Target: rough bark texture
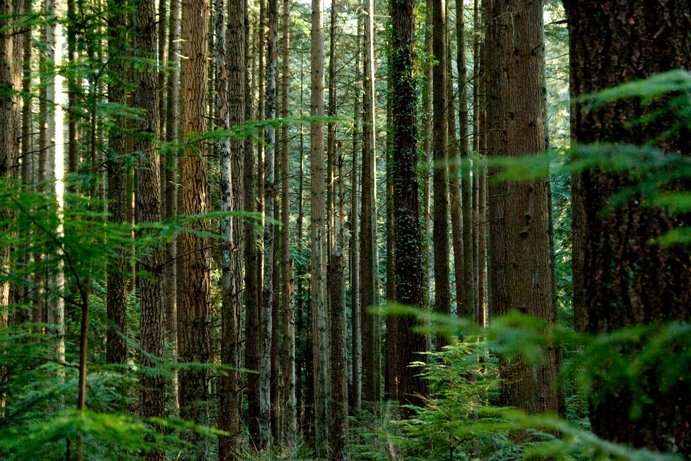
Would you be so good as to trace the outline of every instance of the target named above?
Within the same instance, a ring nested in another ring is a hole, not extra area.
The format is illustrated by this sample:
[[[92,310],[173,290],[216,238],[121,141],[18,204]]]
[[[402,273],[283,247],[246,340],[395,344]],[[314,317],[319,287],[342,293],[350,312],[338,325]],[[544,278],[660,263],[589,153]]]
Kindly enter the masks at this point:
[[[433,178],[433,214],[434,268],[434,310],[445,315],[450,313],[449,240],[448,151],[448,125],[447,75],[446,28],[446,0],[435,0],[433,4],[433,53],[436,63],[433,69],[433,150],[434,167]],[[447,339],[438,335],[436,339],[436,346],[438,351],[448,343]]]
[[[347,449],[348,433],[348,410],[346,340],[345,296],[344,281],[344,265],[342,247],[337,241],[335,251],[332,256],[328,274],[331,302],[330,328],[331,340],[330,356],[331,374],[331,404],[330,459],[334,461],[349,460]],[[336,224],[336,240],[338,240],[339,225]]]
[[[391,79],[393,86],[392,104],[394,200],[394,217],[395,235],[397,302],[413,306],[422,306],[424,302],[422,287],[422,248],[418,189],[416,138],[416,84],[414,74],[414,33],[415,27],[414,4],[413,0],[391,0],[390,9],[393,14]],[[425,382],[409,364],[422,359],[418,352],[424,351],[426,346],[425,336],[412,332],[416,322],[413,316],[402,316],[398,318],[396,335],[398,364],[398,391],[397,400],[402,403],[422,404],[421,396],[426,392]]]
[[[181,265],[178,275],[178,356],[181,363],[191,362],[208,363],[210,356],[209,308],[210,298],[210,280],[209,275],[210,253],[206,239],[184,232],[180,237],[179,254]],[[182,36],[183,40],[181,78],[182,115],[181,130],[182,139],[188,139],[192,133],[203,133],[206,129],[207,60],[208,46],[207,30],[208,4],[206,0],[182,0]],[[187,148],[180,162],[180,212],[185,215],[194,215],[208,212],[208,182],[204,145],[195,144]],[[180,374],[180,398],[181,416],[199,423],[206,423],[204,403],[207,399],[207,376],[204,370],[182,370]],[[208,230],[208,221],[200,220],[193,224],[197,229]],[[198,454],[205,453],[206,447],[200,446],[194,448]]]
[[[16,13],[14,4],[12,0],[0,0],[0,15],[3,19],[3,29],[0,33],[0,178],[13,177],[18,177],[19,169],[19,142],[21,114],[21,105],[17,94],[11,93],[21,91],[21,61],[15,58],[15,43],[21,35],[15,35],[11,24],[11,16]],[[7,305],[6,300],[0,307]]]
[[[241,402],[240,375],[236,370],[240,365],[240,331],[242,300],[242,277],[240,235],[241,227],[237,218],[225,218],[221,225],[221,234],[225,241],[221,257],[222,320],[221,339],[221,359],[223,364],[231,367],[220,381],[219,429],[229,432],[229,436],[219,438],[219,461],[240,460],[240,406]],[[217,86],[225,79],[227,100],[223,101],[219,94],[219,117],[224,126],[231,127],[243,122],[245,117],[245,20],[246,0],[228,0],[227,30],[223,20],[223,1],[217,0],[216,22],[217,52]],[[240,211],[243,180],[241,172],[244,147],[242,140],[232,139],[228,141],[228,150],[221,151],[220,177],[221,211]],[[227,118],[220,108],[227,103]]]
[[[544,121],[544,61],[542,31],[542,2],[530,0],[502,0],[493,2],[488,33],[489,58],[488,115],[489,124],[488,149],[492,156],[520,157],[545,150]],[[512,309],[541,318],[550,324],[556,321],[556,308],[553,302],[549,224],[549,178],[518,182],[508,181],[491,187],[489,194],[490,206],[490,312],[494,315],[502,315]],[[558,365],[558,352],[553,348],[547,348],[543,364],[532,367],[517,359],[502,360],[501,365],[502,380],[500,403],[519,407],[531,413],[556,412],[562,408],[556,384]]]
[[[106,297],[108,324],[106,346],[106,363],[125,364],[127,357],[126,332],[126,320],[128,267],[126,249],[122,248],[118,252],[117,256],[108,262],[107,292]],[[122,128],[126,122],[123,117],[117,120],[109,134],[109,146],[106,159],[108,209],[110,222],[118,224],[126,223],[127,217],[126,172],[124,162],[127,147],[124,133]],[[109,7],[113,13],[109,35],[109,52],[114,74],[124,74],[123,58],[127,47],[126,28],[126,18],[123,0],[112,0]],[[115,104],[126,104],[126,96],[122,83],[115,81],[109,87],[109,101]]]
[[[598,333],[639,324],[689,320],[691,312],[691,258],[686,248],[663,248],[649,242],[661,234],[690,224],[688,216],[673,216],[664,210],[644,206],[647,197],[638,194],[608,212],[602,211],[616,193],[635,184],[635,179],[598,170],[590,170],[573,177],[574,286],[574,308],[579,330]],[[587,1],[566,0],[564,4],[568,17],[571,59],[571,93],[577,97],[671,69],[691,67],[691,4],[685,0]],[[688,401],[688,385],[681,381],[666,392],[659,390],[659,379],[652,372],[645,377],[644,386],[651,403],[643,405],[639,419],[630,416],[632,396],[628,390],[612,395],[603,390],[595,394],[591,403],[591,423],[595,433],[610,440],[661,451],[675,451],[691,455],[691,440],[688,427],[691,410]],[[638,101],[627,99],[608,104],[596,110],[587,111],[584,104],[575,105],[572,117],[572,136],[577,143],[609,142],[635,144],[654,143],[663,150],[688,156],[691,151],[691,136],[687,128],[661,141],[655,139],[670,127],[672,116],[643,124],[630,124],[659,107],[641,105]]]
[[[362,181],[361,225],[360,238],[361,243],[360,268],[361,310],[363,371],[362,398],[367,401],[376,402],[380,401],[381,372],[379,318],[369,312],[370,308],[378,304],[377,293],[377,276],[376,195],[375,120],[375,87],[374,28],[374,0],[366,0],[365,5],[367,13],[365,31],[364,68],[364,90],[363,107],[364,111],[363,128]]]
[[[314,414],[314,432],[315,448],[318,456],[323,457],[329,452],[328,429],[329,425],[327,408],[328,400],[328,382],[326,370],[328,359],[328,345],[325,294],[326,281],[325,252],[325,232],[326,216],[324,190],[324,147],[323,122],[316,122],[311,124],[310,138],[311,142],[310,158],[312,175],[311,184],[311,258],[310,265],[311,277],[310,290],[313,364]],[[312,0],[311,45],[311,116],[324,116],[324,38],[321,0]]]
[[[134,148],[138,155],[137,171],[136,214],[138,223],[152,223],[160,221],[160,173],[158,153],[154,147],[159,127],[157,74],[153,65],[135,69],[135,84],[134,105],[145,111],[146,115],[136,126]],[[156,365],[151,359],[162,357],[164,339],[162,293],[162,249],[157,245],[147,250],[139,257],[137,282],[141,305],[140,338],[142,353],[140,359],[143,366],[150,368]],[[155,5],[153,0],[145,0],[138,3],[133,22],[134,32],[134,55],[141,59],[154,60],[156,51],[156,36]],[[164,417],[164,383],[161,374],[148,370],[141,378],[142,391],[141,396],[141,414],[145,417]],[[148,459],[157,460],[163,459],[163,452],[153,451],[147,455]]]

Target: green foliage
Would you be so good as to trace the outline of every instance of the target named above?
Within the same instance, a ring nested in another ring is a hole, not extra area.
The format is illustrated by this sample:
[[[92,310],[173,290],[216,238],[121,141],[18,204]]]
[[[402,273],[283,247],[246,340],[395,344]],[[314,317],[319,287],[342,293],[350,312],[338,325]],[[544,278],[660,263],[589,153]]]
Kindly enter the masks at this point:
[[[428,356],[428,365],[419,364],[421,373],[429,381],[430,395],[424,407],[416,409],[415,417],[399,422],[390,437],[406,459],[501,460],[542,457],[569,460],[601,459],[606,460],[679,460],[678,456],[639,450],[602,440],[590,432],[584,420],[586,401],[622,391],[635,397],[629,412],[636,419],[643,405],[652,403],[646,391],[651,376],[657,376],[658,389],[663,392],[675,386],[684,386],[687,396],[691,391],[691,384],[684,381],[687,370],[691,368],[691,327],[685,323],[633,327],[599,335],[578,334],[568,327],[547,324],[542,320],[514,312],[494,320],[488,328],[481,328],[466,320],[447,317],[401,305],[389,305],[377,311],[387,315],[415,315],[421,325],[435,331],[463,330],[465,339]],[[566,419],[551,415],[527,415],[517,410],[495,406],[499,382],[497,357],[519,357],[534,365],[541,362],[545,348],[555,346],[568,352],[569,359],[565,363],[561,376],[562,386],[570,390]],[[365,459],[381,459],[373,456]]]

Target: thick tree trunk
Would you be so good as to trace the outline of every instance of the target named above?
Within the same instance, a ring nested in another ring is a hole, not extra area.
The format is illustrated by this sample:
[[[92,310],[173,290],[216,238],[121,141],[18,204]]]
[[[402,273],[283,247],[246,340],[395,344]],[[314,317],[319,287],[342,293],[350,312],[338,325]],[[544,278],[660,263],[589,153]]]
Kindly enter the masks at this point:
[[[688,250],[674,247],[664,248],[652,243],[660,235],[690,224],[688,215],[671,215],[666,210],[645,206],[647,197],[638,194],[607,212],[603,212],[615,194],[637,183],[635,178],[596,170],[589,170],[573,177],[574,287],[574,307],[577,329],[598,333],[639,324],[689,320],[691,316],[691,259]],[[568,17],[571,59],[571,92],[574,98],[675,68],[691,67],[691,5],[684,0],[658,1],[640,0],[627,2],[566,0],[564,4]],[[629,389],[612,395],[604,385],[592,397],[590,414],[593,432],[610,440],[659,451],[674,451],[689,455],[691,450],[687,428],[691,412],[688,402],[688,384],[681,381],[664,392],[659,388],[660,378],[651,372],[643,381],[650,404],[643,404],[638,419],[631,416],[633,396]],[[660,106],[644,106],[636,100],[625,99],[610,103],[596,110],[587,111],[583,103],[575,104],[572,116],[572,136],[577,143],[604,142],[638,144],[652,143],[666,152],[688,155],[691,151],[691,135],[687,127],[661,139],[673,123],[672,115],[642,124],[631,122],[640,120]]]
[[[424,302],[422,287],[422,249],[418,190],[416,136],[416,106],[417,96],[414,70],[414,33],[415,27],[414,4],[413,0],[391,0],[390,9],[393,18],[391,79],[393,87],[392,105],[394,200],[394,215],[395,235],[397,302],[413,306],[422,306]],[[404,315],[398,319],[395,337],[397,344],[398,370],[398,402],[422,404],[420,396],[426,393],[426,385],[416,369],[410,367],[409,363],[423,359],[418,353],[425,350],[426,344],[425,337],[412,331],[416,323],[414,317]]]
[[[542,2],[529,0],[512,0],[505,2],[494,2],[488,32],[489,57],[488,62],[489,81],[488,90],[488,150],[494,156],[519,157],[543,151],[545,147],[544,121],[544,62],[542,28]],[[553,302],[549,214],[550,203],[548,178],[519,182],[508,181],[494,186],[489,190],[490,230],[490,312],[494,315],[502,315],[513,309],[538,317],[549,323],[556,322],[556,307]],[[556,348],[548,347],[543,363],[533,367],[519,360],[501,360],[502,377],[500,403],[519,407],[531,413],[558,412],[562,407],[557,385],[559,358]]]
[[[108,325],[106,347],[106,363],[124,364],[127,358],[126,329],[127,288],[128,267],[126,248],[120,248],[116,257],[108,262],[107,291],[106,298]],[[125,117],[118,117],[109,133],[109,148],[106,160],[108,208],[110,222],[123,225],[127,220],[127,207],[126,174],[124,162],[127,147],[123,127],[126,123]],[[123,60],[128,45],[126,34],[126,18],[123,0],[110,0],[109,9],[113,12],[109,34],[109,54],[113,72],[120,74],[125,73]],[[110,103],[126,105],[126,95],[122,84],[113,81],[108,90]]]
[[[178,353],[180,363],[207,363],[210,358],[210,328],[209,323],[210,279],[209,275],[210,253],[207,240],[186,232],[180,236],[179,256],[181,263],[178,279]],[[181,135],[185,140],[193,133],[203,133],[206,129],[207,62],[208,42],[207,34],[208,4],[206,0],[182,3],[182,37],[183,41],[181,76],[182,112]],[[180,210],[183,215],[196,215],[208,212],[208,179],[206,161],[204,156],[205,146],[197,144],[187,148],[180,162],[181,205]],[[205,370],[182,370],[179,379],[181,416],[198,423],[206,423],[207,377]],[[208,230],[208,221],[202,220],[193,225],[201,231]],[[198,446],[193,449],[200,456],[204,456],[207,446]]]
[[[140,360],[146,371],[141,378],[141,413],[143,417],[164,417],[164,377],[151,369],[156,365],[154,359],[163,357],[164,331],[164,315],[162,301],[162,248],[157,245],[139,255],[137,284],[140,297],[140,339],[142,352]],[[134,105],[145,112],[146,116],[138,122],[135,130],[134,149],[139,153],[137,167],[136,214],[137,223],[154,223],[160,221],[160,172],[158,152],[154,149],[159,127],[159,107],[156,69],[151,64],[142,68],[135,69],[135,82]],[[138,3],[134,18],[134,56],[143,60],[154,60],[156,51],[156,36],[155,5],[153,0],[146,0]],[[162,451],[151,451],[146,457],[151,460],[164,460]]]

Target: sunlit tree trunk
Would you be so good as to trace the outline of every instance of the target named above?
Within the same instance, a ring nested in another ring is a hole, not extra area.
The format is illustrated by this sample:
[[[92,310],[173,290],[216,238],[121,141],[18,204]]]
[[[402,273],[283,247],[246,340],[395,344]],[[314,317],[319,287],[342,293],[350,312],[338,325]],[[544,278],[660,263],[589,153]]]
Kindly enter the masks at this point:
[[[20,92],[22,88],[22,74],[21,55],[17,56],[16,51],[17,46],[16,42],[22,36],[14,33],[11,16],[17,12],[15,3],[10,0],[0,0],[0,15],[3,19],[3,29],[0,33],[0,178],[19,178],[19,162],[20,146],[19,137],[21,133],[21,104],[18,96],[12,92]],[[10,285],[8,281],[3,281],[0,285],[0,328],[6,327],[9,319]],[[0,253],[0,272],[10,273],[9,260],[9,247]],[[0,213],[6,213],[3,209]]]
[[[210,284],[209,273],[210,253],[207,240],[190,233],[183,233],[180,237],[179,256],[181,263],[178,278],[178,356],[181,363],[208,363],[210,356],[209,306],[210,300]],[[206,130],[207,58],[208,47],[207,36],[208,4],[206,0],[185,0],[182,4],[182,50],[181,85],[182,104],[181,137],[186,140],[193,133],[202,133]],[[208,212],[208,179],[204,144],[196,144],[186,148],[180,163],[180,212],[184,215],[196,215]],[[181,416],[199,423],[206,422],[207,374],[204,370],[187,370],[180,371],[179,390]],[[209,225],[205,219],[192,224],[199,230],[207,230]],[[206,450],[206,446],[195,446],[194,451],[201,457]]]

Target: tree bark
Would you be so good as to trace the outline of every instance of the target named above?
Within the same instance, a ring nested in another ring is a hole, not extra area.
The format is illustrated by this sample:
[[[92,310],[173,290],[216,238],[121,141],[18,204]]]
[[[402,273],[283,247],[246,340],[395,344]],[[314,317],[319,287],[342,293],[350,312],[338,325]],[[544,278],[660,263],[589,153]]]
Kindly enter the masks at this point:
[[[210,280],[209,276],[210,254],[206,239],[184,232],[180,237],[179,256],[182,263],[178,275],[178,354],[180,363],[208,363],[210,356],[209,310],[210,296]],[[181,133],[183,140],[189,140],[191,133],[203,133],[206,129],[207,62],[208,44],[207,32],[208,4],[206,0],[193,1],[184,0],[182,4],[182,37],[183,41],[181,75],[182,110]],[[197,144],[186,148],[180,163],[180,210],[183,215],[197,215],[208,212],[208,180],[206,161],[204,157],[205,146]],[[185,369],[179,373],[181,417],[200,423],[206,422],[207,380],[206,371]],[[192,225],[202,232],[208,230],[208,221],[200,220]],[[201,457],[206,450],[206,446],[199,446],[193,448]]]
[[[360,281],[359,270],[360,266],[359,209],[359,170],[358,154],[360,150],[360,134],[361,110],[359,94],[356,90],[353,105],[352,163],[351,186],[350,229],[351,233],[349,261],[350,265],[351,317],[351,383],[349,403],[350,410],[354,413],[360,409],[362,389],[362,351],[361,330]],[[355,67],[357,78],[361,78],[360,67],[362,19],[358,18],[356,41]]]
[[[219,438],[219,461],[240,460],[240,406],[241,402],[240,377],[237,370],[240,366],[240,327],[242,303],[242,276],[240,235],[241,227],[238,218],[222,218],[221,232],[224,243],[221,258],[221,303],[221,362],[229,368],[221,379],[220,387],[219,428],[230,434]],[[246,0],[229,0],[227,26],[224,22],[224,6],[222,0],[217,0],[216,11],[216,84],[218,88],[218,115],[224,128],[230,128],[243,122],[245,117],[245,20]],[[242,211],[241,200],[243,181],[241,173],[244,144],[242,140],[229,139],[221,152],[220,173],[221,211]]]
[[[127,285],[128,271],[127,248],[116,249],[117,255],[108,262],[107,290],[106,299],[108,323],[106,346],[106,363],[123,364],[127,361],[126,329]],[[127,222],[127,202],[125,158],[127,146],[123,127],[127,122],[124,117],[117,117],[109,134],[109,148],[106,159],[108,210],[110,222],[121,225]],[[112,13],[111,24],[109,32],[109,53],[113,72],[121,75],[125,73],[123,60],[128,44],[126,34],[127,21],[124,9],[126,4],[121,0],[110,0],[109,9]],[[110,84],[108,91],[110,103],[123,105],[127,104],[125,90],[121,82],[116,81]]]
[[[530,0],[494,1],[488,33],[489,56],[487,69],[489,73],[488,98],[488,151],[494,156],[520,157],[545,150],[544,115],[544,59],[542,29],[542,2]],[[556,322],[556,307],[553,302],[552,265],[550,241],[549,209],[550,205],[549,177],[543,179],[519,182],[508,181],[492,186],[489,191],[490,231],[490,311],[492,315],[504,315],[512,309],[540,318],[550,324]],[[559,412],[562,408],[562,400],[557,388],[559,353],[555,347],[548,346],[543,363],[533,367],[519,359],[501,359],[500,370],[503,379],[500,388],[500,404],[516,406],[532,413]]]
[[[413,0],[392,0],[390,6],[393,20],[391,77],[393,93],[392,100],[392,150],[394,154],[393,172],[394,180],[395,238],[397,302],[412,306],[422,306],[424,302],[422,288],[422,244],[419,211],[419,182],[417,174],[416,117],[417,88],[413,71],[415,62],[414,45],[415,17]],[[417,353],[424,351],[426,346],[425,337],[412,331],[416,323],[413,316],[402,316],[398,318],[396,335],[398,364],[398,401],[404,403],[423,404],[421,396],[427,391],[425,382],[409,364],[422,358]]]
[[[326,217],[324,190],[324,151],[323,122],[316,121],[311,124],[310,140],[311,147],[310,154],[312,175],[311,184],[311,281],[310,285],[314,392],[314,423],[315,445],[317,456],[324,457],[329,452],[328,429],[329,425],[327,404],[328,404],[328,384],[326,368],[329,355],[327,338],[325,291],[326,284],[325,265],[326,237],[325,233]],[[311,45],[311,116],[315,117],[324,116],[324,51],[323,22],[321,0],[312,0]]]
[[[162,376],[152,368],[156,367],[155,359],[163,357],[164,331],[164,316],[162,300],[162,249],[158,244],[145,250],[139,257],[137,284],[140,297],[140,339],[142,352],[140,358],[143,367],[147,370],[141,378],[141,413],[143,417],[164,417],[164,381]],[[153,65],[149,64],[135,70],[135,82],[134,105],[145,112],[146,116],[138,122],[134,134],[134,150],[138,153],[136,203],[137,223],[154,223],[161,220],[160,173],[159,158],[155,146],[159,130],[159,108],[157,80],[158,76]],[[153,0],[143,0],[138,3],[133,22],[134,34],[134,52],[136,58],[153,61],[156,55],[156,37],[155,4]],[[163,452],[156,450],[146,454],[149,460],[164,460]]]
[[[686,249],[675,247],[665,248],[652,243],[658,236],[690,224],[688,215],[673,215],[664,209],[646,206],[647,195],[639,193],[609,211],[604,212],[615,194],[636,184],[637,177],[593,169],[573,176],[574,288],[574,308],[577,329],[593,333],[607,332],[640,324],[690,320],[691,312],[690,254]],[[575,98],[671,69],[691,67],[691,5],[685,1],[567,1],[563,2],[568,16],[571,60],[571,94]],[[629,388],[612,395],[600,377],[597,384],[604,384],[592,395],[590,416],[593,432],[607,439],[653,450],[691,454],[688,426],[691,409],[688,404],[688,383],[679,382],[665,391],[659,389],[660,377],[651,371],[641,378],[650,403],[643,404],[638,419],[631,416],[633,394]],[[653,145],[666,152],[688,156],[691,151],[691,138],[688,127],[660,139],[675,122],[671,114],[643,124],[634,123],[662,106],[645,105],[636,100],[622,99],[588,111],[584,101],[573,105],[571,134],[576,144],[603,142]]]

